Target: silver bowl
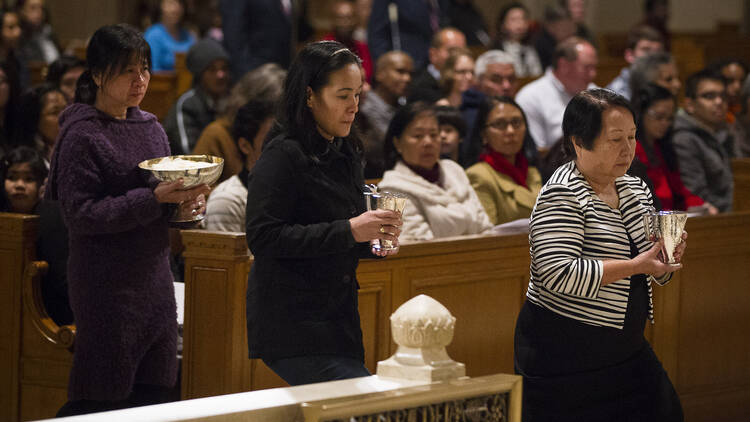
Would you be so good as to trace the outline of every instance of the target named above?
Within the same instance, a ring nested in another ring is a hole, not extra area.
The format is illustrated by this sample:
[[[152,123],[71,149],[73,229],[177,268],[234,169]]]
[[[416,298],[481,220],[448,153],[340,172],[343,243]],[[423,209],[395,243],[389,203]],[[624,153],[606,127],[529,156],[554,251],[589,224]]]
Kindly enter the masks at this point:
[[[224,163],[224,159],[219,157],[207,155],[175,155],[173,156],[163,157],[146,160],[140,163],[138,167],[151,172],[159,181],[170,182],[176,181],[181,178],[183,179],[183,189],[187,189],[202,184],[211,185],[218,180],[222,172]],[[154,166],[168,160],[172,160],[177,158],[190,161],[211,163],[210,166],[198,168],[166,170],[155,169]]]

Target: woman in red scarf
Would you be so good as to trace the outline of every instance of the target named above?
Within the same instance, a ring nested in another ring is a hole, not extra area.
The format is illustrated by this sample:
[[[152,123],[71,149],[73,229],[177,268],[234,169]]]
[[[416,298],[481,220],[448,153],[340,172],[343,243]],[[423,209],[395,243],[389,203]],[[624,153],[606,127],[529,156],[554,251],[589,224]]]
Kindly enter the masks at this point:
[[[637,133],[636,154],[628,174],[634,175],[644,179],[663,210],[684,210],[713,214],[719,213],[716,208],[688,190],[681,181],[677,159],[670,141],[676,105],[674,96],[666,89],[653,84],[648,84],[633,95],[633,105],[636,112]]]
[[[529,164],[522,150],[525,138],[530,136],[527,127],[526,117],[519,105],[510,97],[488,97],[481,103],[475,125],[474,142],[481,143],[484,147],[478,162],[466,170],[467,175],[492,223],[499,224],[530,216],[542,183],[539,171]]]

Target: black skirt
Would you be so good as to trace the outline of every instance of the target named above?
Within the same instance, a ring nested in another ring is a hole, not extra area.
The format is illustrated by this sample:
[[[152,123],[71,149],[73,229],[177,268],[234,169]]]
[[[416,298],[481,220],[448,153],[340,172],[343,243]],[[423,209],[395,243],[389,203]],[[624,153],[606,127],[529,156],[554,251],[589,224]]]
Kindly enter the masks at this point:
[[[643,334],[648,313],[648,294],[645,275],[636,275],[631,278],[631,286],[623,329],[593,326],[560,315],[527,301],[522,308],[517,322],[515,336],[515,371],[523,377],[523,418],[525,422],[548,421],[683,421],[679,399],[667,375]],[[635,256],[637,250],[631,240],[631,255]]]

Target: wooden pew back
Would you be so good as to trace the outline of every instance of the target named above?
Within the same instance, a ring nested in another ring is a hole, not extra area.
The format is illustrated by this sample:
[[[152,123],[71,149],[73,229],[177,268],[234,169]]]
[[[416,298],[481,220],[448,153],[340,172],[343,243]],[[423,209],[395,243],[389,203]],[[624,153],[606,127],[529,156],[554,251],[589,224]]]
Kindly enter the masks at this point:
[[[0,284],[0,339],[0,420],[13,421],[51,418],[67,399],[67,383],[72,357],[68,349],[73,342],[73,327],[57,327],[40,307],[41,301],[38,290],[31,289],[32,278],[45,268],[44,264],[34,262],[38,217],[25,215],[0,213]]]
[[[750,360],[750,339],[746,334],[746,322],[750,317],[750,212],[689,219],[687,228],[691,238],[682,268],[667,287],[654,287],[656,325],[647,327],[646,335],[661,359],[682,398],[687,420],[706,421],[730,421],[750,412]],[[373,372],[376,362],[395,353],[395,345],[391,342],[389,316],[405,301],[421,293],[430,295],[445,305],[457,319],[455,337],[447,352],[455,360],[466,364],[467,374],[472,377],[513,371],[513,337],[515,321],[523,303],[528,282],[529,254],[527,234],[501,236],[477,236],[403,245],[399,254],[384,260],[363,260],[358,269],[360,308],[367,367]],[[283,386],[283,382],[259,361],[247,359],[244,311],[246,281],[242,276],[251,263],[244,245],[244,235],[188,231],[183,233],[186,262],[186,310],[183,373],[183,399]]]

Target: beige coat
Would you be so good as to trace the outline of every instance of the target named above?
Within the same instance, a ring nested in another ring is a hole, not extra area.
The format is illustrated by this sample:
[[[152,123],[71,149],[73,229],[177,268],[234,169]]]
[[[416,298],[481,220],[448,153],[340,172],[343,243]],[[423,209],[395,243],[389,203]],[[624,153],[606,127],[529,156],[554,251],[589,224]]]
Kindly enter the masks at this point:
[[[399,161],[392,170],[387,171],[379,185],[380,191],[391,191],[407,194],[409,198],[403,214],[403,225],[400,240],[411,241],[482,233],[491,229],[492,225],[460,165],[450,160],[442,159],[440,163],[442,187],[428,181],[408,168],[403,162]]]
[[[541,175],[535,167],[528,167],[527,182],[528,189],[519,185],[508,176],[498,172],[485,162],[479,162],[467,169],[466,173],[479,199],[488,215],[491,222],[496,225],[523,218],[529,218],[537,197],[542,187]]]

